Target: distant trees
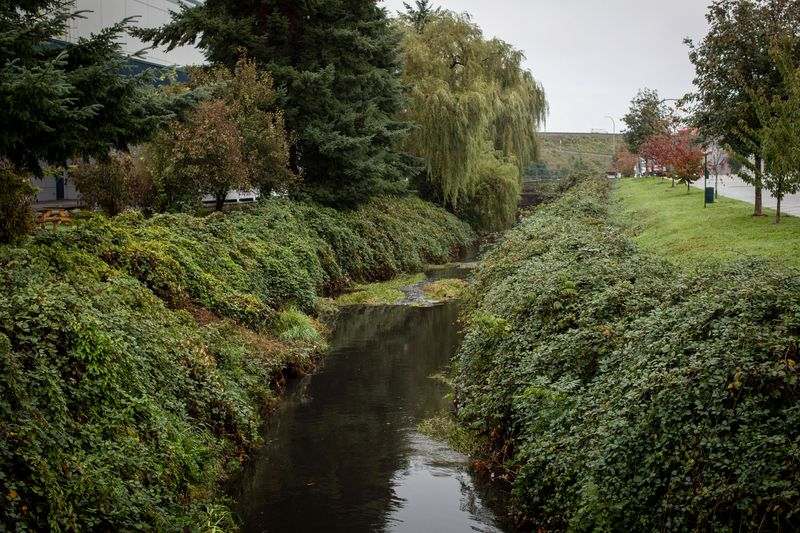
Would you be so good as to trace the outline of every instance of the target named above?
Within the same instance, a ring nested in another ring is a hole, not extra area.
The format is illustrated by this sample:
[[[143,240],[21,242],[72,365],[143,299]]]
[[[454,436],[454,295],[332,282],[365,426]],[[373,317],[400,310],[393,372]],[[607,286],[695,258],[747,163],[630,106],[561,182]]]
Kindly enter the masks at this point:
[[[693,122],[704,138],[720,140],[740,155],[742,159],[752,158],[754,162],[751,173],[742,173],[741,177],[755,186],[755,215],[762,216],[762,188],[764,184],[762,174],[763,147],[761,137],[755,133],[760,129],[761,123],[751,95],[756,92],[768,100],[781,90],[782,80],[778,67],[769,52],[776,38],[787,37],[793,40],[789,47],[793,56],[797,59],[800,44],[797,37],[800,26],[800,3],[783,0],[715,0],[710,6],[707,16],[710,28],[706,37],[698,44],[687,40],[690,50],[690,58],[696,69],[695,84],[696,89],[689,100],[694,105]]]
[[[645,88],[639,91],[636,96],[632,99],[628,113],[623,117],[623,121],[626,125],[627,129],[624,134],[624,138],[631,153],[639,154],[645,143],[652,137],[667,132],[669,125],[668,113],[657,91]]]
[[[212,63],[233,69],[243,52],[276,81],[279,106],[284,109],[286,127],[295,134],[296,142],[291,149],[291,168],[294,174],[303,174],[304,189],[318,199],[332,204],[348,205],[384,191],[400,190],[415,167],[415,161],[397,149],[410,128],[408,124],[396,118],[403,109],[402,70],[398,53],[399,36],[393,29],[385,12],[374,0],[320,0],[313,2],[300,2],[296,0],[216,0],[180,10],[171,23],[162,28],[137,32],[140,36],[158,43],[173,46],[197,41]]]
[[[538,152],[536,133],[547,112],[547,105],[543,89],[530,73],[522,68],[523,54],[502,40],[485,38],[481,30],[468,16],[442,10],[430,10],[425,2],[418,2],[416,8],[408,6],[399,23],[403,36],[404,83],[408,86],[408,104],[402,115],[403,119],[418,124],[404,143],[405,150],[424,161],[424,169],[415,180],[422,195],[468,217],[477,203],[491,204],[492,222],[482,216],[479,225],[497,228],[513,223],[520,190],[521,172],[536,159]]]
[[[632,153],[626,145],[622,145],[617,148],[612,164],[612,170],[624,176],[628,176],[633,175],[635,167],[639,164],[639,156],[633,153]]]

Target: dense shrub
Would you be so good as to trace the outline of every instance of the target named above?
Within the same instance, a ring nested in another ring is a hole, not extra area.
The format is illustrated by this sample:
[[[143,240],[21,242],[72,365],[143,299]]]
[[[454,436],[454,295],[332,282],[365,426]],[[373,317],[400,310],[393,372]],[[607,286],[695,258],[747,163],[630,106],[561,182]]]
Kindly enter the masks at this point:
[[[173,121],[168,128],[156,137],[151,148],[156,178],[156,183],[163,209],[174,208],[184,202],[199,204],[203,195],[211,195],[215,198],[217,210],[221,210],[229,192],[234,189],[241,189],[250,186],[250,176],[246,162],[244,137],[234,119],[234,110],[221,99],[201,102],[185,122]]]
[[[616,227],[607,222],[607,180],[588,180],[554,204],[533,214],[486,259],[469,300],[466,341],[458,358],[458,391],[461,420],[487,436],[495,457],[510,469],[516,509],[534,525],[545,529],[600,530],[714,530],[797,529],[800,520],[800,390],[797,361],[800,336],[800,278],[795,272],[757,262],[730,265],[711,271],[685,274],[654,258],[639,253]]]
[[[21,174],[16,172],[6,163],[0,160],[0,214],[0,243],[6,243],[14,241],[29,232],[33,225],[33,216],[31,205],[35,195],[35,191],[28,178]]]
[[[0,247],[0,487],[0,528],[83,530],[140,529],[171,531],[216,520],[227,515],[217,484],[258,441],[259,413],[276,395],[269,385],[285,366],[305,366],[322,342],[313,322],[299,311],[310,311],[322,290],[346,286],[350,279],[384,278],[404,269],[419,269],[422,261],[444,261],[472,237],[468,227],[433,206],[411,199],[379,199],[351,213],[276,200],[244,211],[199,218],[186,215],[160,215],[147,220],[131,211],[112,219],[96,214],[71,226],[42,231],[19,246]]]
[[[84,161],[71,166],[69,170],[70,178],[74,180],[76,187],[81,193],[85,202],[91,206],[98,206],[106,213],[113,216],[130,207],[146,210],[152,209],[155,204],[156,189],[151,171],[141,151],[137,150],[132,153],[120,152],[112,152],[107,159],[96,161]]]

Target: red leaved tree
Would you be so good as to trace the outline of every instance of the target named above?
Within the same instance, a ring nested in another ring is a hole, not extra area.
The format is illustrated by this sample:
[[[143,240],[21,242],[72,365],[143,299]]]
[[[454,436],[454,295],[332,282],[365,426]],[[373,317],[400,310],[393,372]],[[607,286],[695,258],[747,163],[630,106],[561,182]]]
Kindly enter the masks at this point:
[[[703,172],[703,165],[704,153],[695,132],[689,129],[685,129],[672,133],[667,133],[650,136],[642,147],[642,156],[662,169],[672,180],[674,186],[676,181],[687,184],[687,191],[691,183],[700,177]]]
[[[671,166],[673,174],[679,182],[685,183],[688,191],[691,184],[702,176],[704,168],[704,151],[694,131],[686,129],[680,131],[673,135],[673,142]]]
[[[667,133],[662,133],[649,136],[641,148],[641,155],[647,162],[648,170],[656,172],[660,170],[669,173],[670,166],[672,162],[673,142],[672,135]]]

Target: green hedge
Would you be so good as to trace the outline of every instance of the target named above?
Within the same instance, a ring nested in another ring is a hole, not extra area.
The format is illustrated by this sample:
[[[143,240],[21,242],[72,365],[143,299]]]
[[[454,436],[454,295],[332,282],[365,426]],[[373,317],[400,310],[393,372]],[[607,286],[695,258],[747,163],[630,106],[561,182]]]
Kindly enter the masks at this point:
[[[800,395],[798,379],[798,344],[800,340],[800,274],[768,263],[750,261],[694,273],[682,273],[658,259],[639,253],[619,228],[608,222],[608,180],[589,180],[528,218],[492,252],[478,271],[466,314],[467,336],[457,360],[457,393],[462,422],[486,435],[495,459],[509,468],[516,511],[529,525],[550,530],[754,530],[797,529],[800,525]]]
[[[201,218],[184,215],[168,215],[145,219],[131,213],[112,219],[94,215],[71,226],[42,231],[19,246],[0,247],[0,495],[0,529],[69,530],[147,529],[166,530],[228,522],[229,514],[217,483],[238,466],[248,450],[259,443],[260,414],[277,396],[271,385],[286,367],[307,366],[321,343],[299,311],[312,311],[317,295],[346,287],[353,280],[380,280],[402,271],[419,269],[423,261],[445,261],[474,237],[468,227],[437,208],[413,198],[376,200],[356,211],[342,212],[280,200],[234,213]]]

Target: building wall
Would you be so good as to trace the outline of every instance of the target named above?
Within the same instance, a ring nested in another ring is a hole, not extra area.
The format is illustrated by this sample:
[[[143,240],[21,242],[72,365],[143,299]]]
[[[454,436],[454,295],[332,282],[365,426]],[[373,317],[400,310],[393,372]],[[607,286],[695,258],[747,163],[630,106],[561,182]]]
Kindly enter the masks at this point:
[[[65,39],[71,43],[129,17],[138,17],[133,25],[150,28],[162,25],[170,20],[170,11],[177,11],[182,3],[189,5],[198,4],[201,0],[75,0],[75,9],[89,11],[79,18],[72,21]],[[169,52],[164,48],[148,50],[143,59],[151,63],[164,66],[179,66],[200,64],[205,61],[203,54],[193,46],[183,46]],[[126,35],[123,39],[123,48],[126,53],[132,54],[149,47],[144,42]]]

